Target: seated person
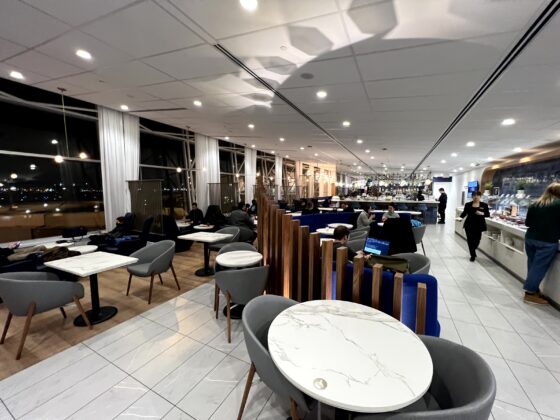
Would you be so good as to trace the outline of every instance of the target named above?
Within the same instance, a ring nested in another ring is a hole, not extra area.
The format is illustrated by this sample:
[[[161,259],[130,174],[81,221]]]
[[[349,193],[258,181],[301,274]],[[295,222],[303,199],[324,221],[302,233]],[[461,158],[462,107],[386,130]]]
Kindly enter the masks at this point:
[[[202,212],[198,207],[196,202],[195,201],[192,205],[191,211],[189,212],[187,216],[187,220],[189,220],[195,225],[202,223],[204,217]]]
[[[224,225],[226,221],[225,217],[222,212],[219,206],[215,205],[209,205],[204,218],[203,221],[205,224],[213,226],[217,229]]]
[[[116,218],[116,226],[110,231],[104,234],[98,235],[94,235],[90,236],[88,244],[93,245],[100,245],[106,243],[113,243],[115,239],[121,238],[129,234],[129,227],[125,223],[125,217],[120,216]]]
[[[400,217],[398,213],[397,214],[395,210],[395,206],[392,202],[388,207],[388,211],[383,214],[382,218],[382,222],[384,222],[388,219],[393,218],[398,218]]]
[[[424,201],[425,199],[424,195],[423,194],[421,189],[419,189],[416,197],[417,201]]]
[[[370,215],[370,207],[368,206],[365,210],[359,213],[359,215],[357,219],[357,229],[366,228],[366,227],[370,227],[371,223],[374,219],[374,215]]]
[[[242,202],[240,202],[235,210],[232,211],[228,219],[228,224],[232,226],[236,226],[240,228],[240,240],[244,242],[249,241],[252,243],[256,239],[257,235],[253,221],[249,214],[244,211],[244,206]]]
[[[243,209],[244,212],[248,214],[250,214],[250,210],[251,206],[249,203],[246,203]]]
[[[257,202],[254,198],[251,203],[250,209],[249,210],[249,214],[254,215],[258,214],[257,213]]]
[[[302,210],[302,215],[311,214],[315,214],[320,213],[319,209],[317,208],[312,200],[309,200],[307,203],[306,207]]]
[[[344,202],[343,201],[342,206],[343,212],[353,212],[354,210],[348,203]]]
[[[347,247],[348,237],[350,232],[348,228],[344,226],[339,226],[334,229],[333,236],[334,241],[333,246],[333,261],[336,261],[336,253],[337,249],[343,247]],[[357,253],[353,252],[350,248],[347,248],[348,254],[348,260],[352,262],[355,256],[363,256],[363,251],[358,251]]]

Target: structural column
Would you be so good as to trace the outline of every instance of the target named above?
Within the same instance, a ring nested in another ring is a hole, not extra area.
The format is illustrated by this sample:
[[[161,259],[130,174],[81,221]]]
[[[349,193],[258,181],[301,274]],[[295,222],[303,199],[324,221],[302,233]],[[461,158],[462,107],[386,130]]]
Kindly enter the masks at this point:
[[[275,176],[276,194],[276,198],[279,199],[282,197],[283,173],[283,158],[280,156],[276,156],[275,159]]]
[[[210,202],[209,189],[209,183],[217,188],[220,182],[219,153],[218,140],[196,133],[195,134],[196,185],[196,196],[198,207],[205,213],[209,204],[220,204]]]
[[[245,172],[245,202],[250,204],[254,197],[254,189],[256,184],[257,162],[257,152],[255,149],[246,147],[245,150],[245,158],[244,162]]]

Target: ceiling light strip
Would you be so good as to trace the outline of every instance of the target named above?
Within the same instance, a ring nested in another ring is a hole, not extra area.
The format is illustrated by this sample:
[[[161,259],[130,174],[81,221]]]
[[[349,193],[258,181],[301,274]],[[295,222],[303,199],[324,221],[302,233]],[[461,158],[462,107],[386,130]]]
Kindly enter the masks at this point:
[[[420,167],[466,115],[476,104],[511,64],[519,54],[521,54],[531,41],[546,25],[558,11],[560,8],[560,0],[551,0],[549,3],[503,59],[475,93],[427,153],[412,171],[411,177]]]
[[[338,139],[314,120],[312,118],[286,97],[258,75],[228,50],[220,44],[215,44],[214,47],[249,74],[266,88],[272,92],[279,98],[298,113],[304,118],[327,136],[334,142],[348,152],[358,160],[365,166],[375,173],[375,169],[371,167],[355,154]]]

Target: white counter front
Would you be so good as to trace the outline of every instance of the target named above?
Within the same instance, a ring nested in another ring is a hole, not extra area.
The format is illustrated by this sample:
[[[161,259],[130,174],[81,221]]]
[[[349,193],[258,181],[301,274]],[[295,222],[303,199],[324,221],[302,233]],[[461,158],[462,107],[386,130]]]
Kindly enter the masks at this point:
[[[479,246],[479,250],[498,263],[519,280],[523,282],[527,274],[527,257],[524,249],[525,227],[516,225],[497,219],[486,219],[487,226],[488,230],[482,234],[481,242]],[[555,302],[560,307],[560,242],[559,244],[559,252],[541,285],[541,291]],[[467,239],[463,228],[464,221],[455,221],[455,232],[460,236]],[[457,210],[457,217],[461,214],[462,208]]]

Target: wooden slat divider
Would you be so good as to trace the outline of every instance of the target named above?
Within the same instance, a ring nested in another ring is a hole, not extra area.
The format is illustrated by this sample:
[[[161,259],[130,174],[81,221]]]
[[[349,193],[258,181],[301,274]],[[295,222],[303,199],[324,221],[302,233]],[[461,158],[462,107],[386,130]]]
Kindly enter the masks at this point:
[[[343,300],[342,293],[344,286],[345,279],[346,265],[348,261],[348,248],[344,247],[339,247],[336,252],[336,300]]]
[[[275,294],[279,295],[283,295],[282,284],[282,265],[283,267],[282,258],[283,249],[282,244],[282,222],[283,218],[284,210],[277,208],[276,211],[276,218],[275,222],[276,226],[275,231],[275,241],[274,245],[275,249],[275,263],[274,268],[276,272]]]
[[[308,300],[307,286],[309,281],[309,267],[310,263],[309,252],[309,226],[300,226],[298,233],[298,261],[297,284],[297,294],[296,299],[300,302]]]
[[[416,319],[416,325],[415,332],[420,335],[425,334],[426,321],[427,291],[427,287],[425,283],[418,283],[417,290],[417,296]]]
[[[353,267],[352,290],[352,301],[356,303],[360,303],[360,296],[363,282],[364,266],[364,256],[355,256],[353,260]]]
[[[308,249],[309,257],[309,269],[307,294],[308,294],[307,300],[314,300],[314,284],[318,281],[320,281],[320,274],[321,270],[320,263],[320,233],[314,232],[309,235],[309,245]]]
[[[332,300],[332,276],[333,254],[333,245],[334,241],[331,239],[327,239],[322,242],[321,248],[322,253],[321,272],[321,299]]]
[[[291,256],[292,260],[291,267],[291,285],[292,289],[291,298],[297,300],[298,288],[298,280],[299,262],[300,264],[299,255],[299,235],[300,221],[291,219],[291,228],[290,232],[291,236]]]
[[[394,275],[393,304],[393,317],[398,320],[402,319],[401,318],[402,301],[403,283],[403,273],[397,273]]]
[[[381,287],[383,271],[383,264],[376,264],[373,266],[372,291],[372,300],[371,304],[373,308],[378,309],[380,308],[380,301]]]
[[[282,273],[281,277],[282,281],[282,296],[288,298],[292,298],[292,264],[293,260],[292,255],[293,251],[292,244],[292,217],[288,214],[282,214],[282,224],[281,259]]]

